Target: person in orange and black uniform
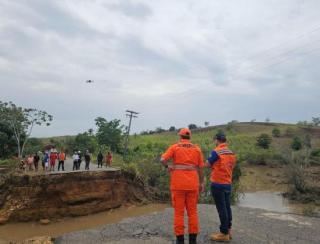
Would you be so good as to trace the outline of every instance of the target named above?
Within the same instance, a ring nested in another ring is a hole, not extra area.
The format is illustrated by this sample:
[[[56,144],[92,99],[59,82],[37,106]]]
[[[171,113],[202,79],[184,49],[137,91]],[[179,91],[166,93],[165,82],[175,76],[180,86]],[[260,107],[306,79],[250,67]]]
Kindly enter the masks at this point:
[[[199,223],[197,206],[199,195],[199,191],[203,191],[204,187],[203,178],[203,166],[204,168],[203,156],[200,148],[196,145],[191,143],[191,132],[188,128],[184,128],[179,131],[180,140],[179,142],[170,146],[162,156],[161,161],[164,166],[170,170],[170,186],[172,203],[174,210],[174,231],[176,238],[176,244],[184,244],[184,212],[187,211],[188,222],[189,244],[197,244],[197,236],[199,232]],[[172,159],[173,164],[168,166],[167,161]]]
[[[232,217],[232,213],[230,204],[231,198],[232,175],[233,171],[236,161],[236,157],[234,153],[230,150],[227,144],[227,139],[224,133],[220,132],[214,137],[216,148],[212,151],[207,163],[206,166],[212,169],[211,176],[211,192],[214,199],[219,216],[220,222],[220,232],[211,235],[211,240],[218,241],[223,241],[225,242],[230,241],[231,237]]]

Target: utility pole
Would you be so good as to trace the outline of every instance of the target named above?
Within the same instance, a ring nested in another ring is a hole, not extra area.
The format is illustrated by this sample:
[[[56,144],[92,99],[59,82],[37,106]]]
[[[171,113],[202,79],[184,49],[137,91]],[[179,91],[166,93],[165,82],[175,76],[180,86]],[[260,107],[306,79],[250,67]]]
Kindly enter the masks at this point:
[[[129,142],[129,136],[131,127],[132,119],[134,118],[138,118],[137,114],[139,114],[139,113],[134,111],[128,110],[126,110],[126,117],[129,117],[129,124],[127,128],[125,143],[125,147],[124,156],[126,156]]]

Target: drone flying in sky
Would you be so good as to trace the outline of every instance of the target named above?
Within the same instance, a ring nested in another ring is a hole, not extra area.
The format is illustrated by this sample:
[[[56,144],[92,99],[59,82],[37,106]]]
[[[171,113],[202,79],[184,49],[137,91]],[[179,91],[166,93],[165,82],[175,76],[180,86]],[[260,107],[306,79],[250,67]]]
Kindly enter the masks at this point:
[[[86,83],[93,83],[95,81],[91,80],[86,80]]]

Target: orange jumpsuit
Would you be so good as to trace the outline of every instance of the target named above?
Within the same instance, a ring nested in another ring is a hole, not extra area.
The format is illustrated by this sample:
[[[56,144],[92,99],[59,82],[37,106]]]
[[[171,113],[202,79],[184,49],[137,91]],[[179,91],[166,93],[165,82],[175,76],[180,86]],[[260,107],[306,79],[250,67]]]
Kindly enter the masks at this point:
[[[203,156],[201,150],[198,146],[191,143],[190,140],[183,139],[178,143],[173,145],[161,156],[165,160],[173,159],[173,166],[181,166],[181,170],[179,168],[171,170],[171,181],[170,186],[172,203],[174,210],[174,232],[176,236],[184,235],[184,211],[187,210],[188,220],[188,228],[189,234],[197,234],[199,231],[199,225],[197,207],[199,192],[199,177],[197,169],[204,167]],[[190,169],[183,169],[183,167],[190,167]]]

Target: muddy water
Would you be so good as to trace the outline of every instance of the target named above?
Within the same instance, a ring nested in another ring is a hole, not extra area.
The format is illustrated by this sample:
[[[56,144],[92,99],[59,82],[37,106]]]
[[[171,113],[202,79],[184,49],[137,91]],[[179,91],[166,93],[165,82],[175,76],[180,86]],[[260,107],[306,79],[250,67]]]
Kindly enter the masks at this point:
[[[68,218],[53,222],[48,225],[42,225],[38,223],[11,223],[1,226],[0,227],[0,240],[10,241],[11,240],[15,241],[19,241],[27,239],[36,236],[48,236],[55,237],[69,232],[86,229],[92,228],[107,224],[115,223],[120,221],[125,218],[148,214],[155,212],[165,211],[163,210],[169,206],[165,204],[150,204],[143,206],[134,206],[124,207],[114,210],[99,213],[87,216],[78,217],[74,218]]]
[[[240,199],[238,205],[243,207],[258,208],[271,211],[282,212],[287,212],[294,211],[294,207],[290,205],[288,201],[282,197],[281,193],[275,192],[247,192],[249,193],[244,193],[244,194]]]
[[[284,213],[288,213],[303,214],[306,207],[313,207],[313,205],[309,204],[299,204],[291,203],[288,199],[284,198],[280,192],[275,192],[259,191],[257,192],[252,192],[244,193],[244,194],[240,199],[238,205],[239,206],[245,207],[262,209],[275,212]]]

